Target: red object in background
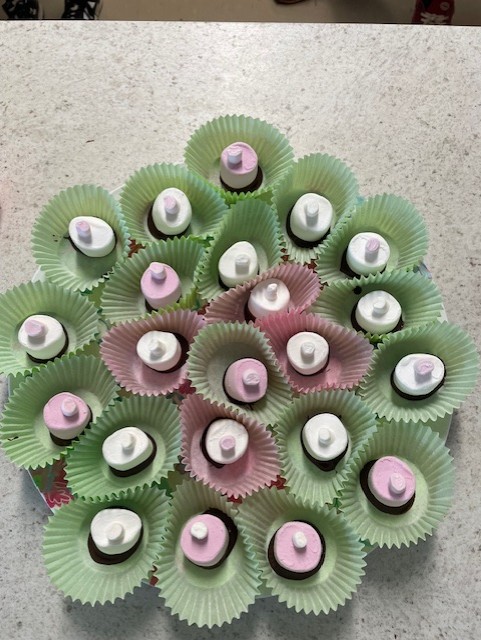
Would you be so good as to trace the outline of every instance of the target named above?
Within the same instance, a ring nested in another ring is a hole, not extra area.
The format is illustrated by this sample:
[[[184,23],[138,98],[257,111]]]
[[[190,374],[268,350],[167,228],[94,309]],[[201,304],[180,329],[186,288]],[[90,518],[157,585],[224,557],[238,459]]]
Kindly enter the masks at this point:
[[[412,18],[412,24],[443,25],[448,25],[452,23],[455,7],[455,0],[417,0]]]

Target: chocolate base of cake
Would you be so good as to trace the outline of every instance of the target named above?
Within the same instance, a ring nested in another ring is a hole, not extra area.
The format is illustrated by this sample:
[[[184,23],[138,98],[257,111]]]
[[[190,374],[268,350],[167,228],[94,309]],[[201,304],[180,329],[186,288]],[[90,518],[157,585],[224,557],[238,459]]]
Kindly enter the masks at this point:
[[[360,472],[359,478],[361,487],[369,502],[380,511],[393,515],[400,515],[405,513],[411,509],[415,499],[415,493],[412,497],[406,504],[396,507],[386,505],[378,500],[373,494],[370,489],[368,480],[369,472],[373,465],[375,464],[376,460],[374,460],[367,463]]]

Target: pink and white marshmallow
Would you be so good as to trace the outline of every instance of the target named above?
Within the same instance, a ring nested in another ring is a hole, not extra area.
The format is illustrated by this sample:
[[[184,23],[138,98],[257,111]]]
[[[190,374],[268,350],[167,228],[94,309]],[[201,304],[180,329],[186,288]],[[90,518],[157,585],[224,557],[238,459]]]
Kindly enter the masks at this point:
[[[150,306],[156,310],[169,306],[177,302],[182,294],[182,287],[180,279],[175,270],[167,264],[156,262],[152,262],[143,274],[141,278],[140,285],[142,294]]]
[[[390,256],[390,248],[388,242],[379,234],[372,232],[363,232],[354,236],[347,247],[346,260],[353,272],[360,275],[366,275],[381,271],[386,267]]]
[[[441,383],[445,375],[445,366],[441,359],[436,356],[429,354],[418,353],[414,354],[410,354],[402,358],[397,364],[394,371],[393,380],[395,387],[405,394],[412,396],[421,396],[426,395],[434,391]]]
[[[313,571],[320,564],[323,551],[322,541],[316,529],[308,523],[297,521],[290,521],[281,526],[275,534],[273,549],[275,559],[282,568],[288,571],[301,574]]]
[[[180,538],[180,546],[186,558],[196,565],[203,567],[212,567],[219,563],[225,555],[229,542],[229,534],[225,524],[221,519],[216,516],[209,514],[199,514],[187,521],[182,530]]]
[[[368,480],[368,485],[371,492],[378,501],[383,504],[390,507],[399,507],[403,506],[411,500],[415,492],[416,484],[415,475],[407,464],[400,459],[394,456],[385,456],[376,461],[369,471]]]
[[[80,435],[91,420],[91,414],[90,409],[84,400],[80,397],[69,392],[62,392],[52,397],[45,405],[43,411],[43,419],[46,426],[52,435],[62,440],[71,440]]]
[[[205,445],[206,451],[210,459],[218,464],[225,465],[231,464],[239,460],[247,452],[249,441],[249,435],[245,427],[238,421],[231,419],[222,418],[213,421],[208,428],[205,437]]]
[[[192,209],[191,204],[186,194],[178,188],[170,187],[161,192],[157,197],[152,206],[152,219],[155,226],[159,231],[165,235],[170,236],[179,235],[186,231],[192,220]]]
[[[115,246],[116,241],[115,234],[111,226],[105,221],[97,217],[89,216],[79,216],[72,219],[69,224],[68,232],[71,240],[78,250],[89,257],[95,258],[104,257],[111,253]]]
[[[263,398],[267,392],[268,376],[267,370],[264,364],[258,360],[253,358],[243,358],[234,362],[227,368],[224,379],[224,389],[229,396],[238,402],[253,403]]]
[[[233,189],[244,189],[254,182],[258,173],[258,157],[256,152],[251,146],[244,142],[234,142],[223,150],[220,157],[220,176],[225,185]]]
[[[66,344],[66,336],[62,324],[56,319],[50,316],[41,314],[37,314],[29,317],[22,323],[18,333],[18,341],[26,351],[28,355],[40,360],[46,360],[54,358],[61,353]]]

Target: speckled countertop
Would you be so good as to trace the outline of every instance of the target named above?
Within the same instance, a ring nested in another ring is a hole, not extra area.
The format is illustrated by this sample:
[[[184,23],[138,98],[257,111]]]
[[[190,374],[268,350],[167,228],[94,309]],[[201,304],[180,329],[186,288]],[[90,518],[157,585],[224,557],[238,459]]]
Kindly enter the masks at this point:
[[[97,183],[113,189],[138,167],[161,160],[180,162],[187,137],[200,124],[223,113],[244,113],[268,120],[288,135],[298,157],[318,150],[336,155],[352,166],[365,196],[389,191],[409,198],[424,215],[430,234],[429,266],[442,291],[450,320],[466,328],[481,346],[478,329],[481,306],[481,30],[470,28],[372,26],[157,23],[95,23],[0,23],[0,291],[29,279],[36,268],[29,249],[30,229],[43,204],[61,189],[77,183]],[[192,639],[233,637],[241,639],[342,638],[395,640],[434,639],[468,640],[480,637],[481,432],[478,389],[455,416],[448,442],[457,463],[455,504],[433,537],[411,549],[373,552],[368,558],[365,580],[350,603],[326,617],[299,616],[270,598],[259,602],[230,627],[209,631],[188,627],[169,615],[155,589],[144,587],[117,605],[93,608],[62,599],[48,580],[41,561],[42,528],[48,513],[25,473],[19,471],[0,454],[0,638],[51,639],[144,638]]]

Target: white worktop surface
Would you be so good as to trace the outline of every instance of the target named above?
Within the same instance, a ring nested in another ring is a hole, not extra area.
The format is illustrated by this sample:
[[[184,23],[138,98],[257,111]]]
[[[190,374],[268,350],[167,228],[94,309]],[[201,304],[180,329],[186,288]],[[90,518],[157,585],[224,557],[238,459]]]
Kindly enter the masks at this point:
[[[64,187],[80,183],[97,183],[112,190],[140,166],[159,161],[181,162],[184,145],[195,128],[211,118],[228,113],[243,113],[267,120],[286,133],[298,157],[316,151],[332,153],[346,161],[357,175],[362,195],[390,192],[408,197],[424,215],[430,234],[429,267],[442,291],[449,319],[467,329],[481,346],[478,327],[481,308],[481,29],[447,27],[157,23],[0,23],[0,291],[28,280],[36,269],[29,247],[30,229],[43,204]],[[156,589],[144,587],[121,603],[93,609],[62,598],[50,583],[41,561],[42,528],[48,512],[27,476],[0,455],[0,639],[193,639],[233,637],[241,640],[308,639],[404,640],[431,639],[469,640],[480,637],[481,565],[481,435],[478,388],[455,416],[448,442],[457,466],[454,506],[433,537],[411,549],[376,551],[369,556],[364,581],[350,603],[327,616],[297,615],[272,599],[260,601],[231,626],[210,631],[191,628],[169,615]]]

